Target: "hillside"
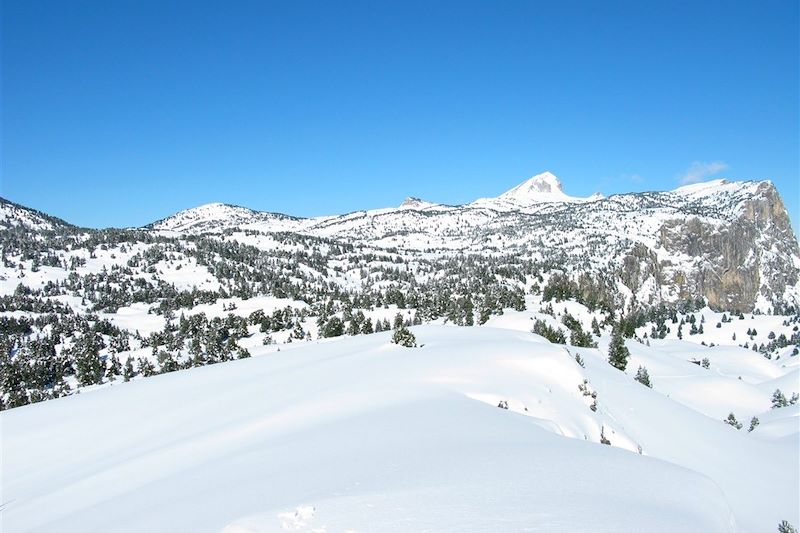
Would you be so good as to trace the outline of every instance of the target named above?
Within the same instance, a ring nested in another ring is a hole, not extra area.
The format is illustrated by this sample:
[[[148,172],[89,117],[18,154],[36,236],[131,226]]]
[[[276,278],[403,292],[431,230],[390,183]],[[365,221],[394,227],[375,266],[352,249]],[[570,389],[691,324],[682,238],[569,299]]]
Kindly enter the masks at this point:
[[[737,401],[729,388],[738,372],[768,387],[778,368],[757,370],[759,358],[718,367],[713,353],[711,371],[661,353],[679,351],[681,344],[664,340],[659,349],[637,348],[634,363],[650,367],[653,390],[609,366],[600,351],[556,346],[535,335],[510,329],[427,326],[412,328],[422,348],[403,348],[390,343],[388,333],[306,344],[278,351],[263,346],[249,359],[105,387],[100,390],[3,413],[4,446],[3,522],[5,531],[282,531],[530,530],[535,531],[773,531],[780,519],[798,523],[798,428],[788,436],[777,436],[773,428],[785,419],[797,421],[797,406],[782,408],[751,433],[735,429],[701,413],[722,397]],[[694,394],[697,409],[674,401],[668,391],[676,374],[708,374],[706,394]],[[508,328],[523,314],[497,318]],[[583,356],[584,368],[573,359],[576,352]]]

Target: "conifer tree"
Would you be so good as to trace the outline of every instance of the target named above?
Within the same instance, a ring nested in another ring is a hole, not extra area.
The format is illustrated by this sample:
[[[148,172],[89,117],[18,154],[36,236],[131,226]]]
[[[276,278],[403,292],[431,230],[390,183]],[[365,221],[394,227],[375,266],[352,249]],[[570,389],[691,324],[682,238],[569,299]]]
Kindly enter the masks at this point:
[[[131,378],[135,376],[135,371],[133,365],[133,359],[129,356],[126,361],[123,372],[123,378],[125,382],[129,382]]]
[[[416,347],[416,340],[413,334],[406,326],[401,324],[398,328],[396,328],[392,337],[392,342],[400,346],[407,347]]]
[[[610,364],[619,370],[624,371],[627,365],[630,353],[624,342],[621,329],[616,325],[612,332],[612,334],[609,349],[608,359]]]
[[[635,378],[637,381],[650,388],[652,388],[652,385],[650,381],[649,374],[646,368],[647,367],[639,366]]]
[[[362,328],[361,332],[364,334],[370,334],[374,333],[372,320],[370,318],[366,318],[363,324],[362,323]]]
[[[736,419],[735,414],[731,412],[728,416],[724,421],[724,423],[730,425],[738,430],[739,430],[743,427],[741,423]]]
[[[772,397],[772,409],[780,408],[789,405],[788,401],[783,393],[780,389],[776,389]]]
[[[122,368],[120,363],[116,355],[112,355],[110,359],[108,367],[106,373],[106,379],[113,380],[117,376],[119,376],[122,372]]]
[[[105,365],[100,357],[100,351],[104,346],[101,335],[91,332],[87,332],[80,337],[76,342],[75,348],[76,352],[75,358],[76,364],[76,375],[80,385],[89,385],[102,383],[103,379]]]

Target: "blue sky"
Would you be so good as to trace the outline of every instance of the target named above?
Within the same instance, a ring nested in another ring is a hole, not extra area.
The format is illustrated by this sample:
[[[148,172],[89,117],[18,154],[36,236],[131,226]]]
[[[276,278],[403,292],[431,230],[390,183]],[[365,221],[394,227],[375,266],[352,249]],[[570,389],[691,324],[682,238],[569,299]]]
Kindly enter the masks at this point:
[[[778,185],[798,230],[799,133],[798,1],[734,2],[555,2],[533,1],[334,2],[70,1],[4,0],[2,6],[2,196],[89,227],[142,225],[181,209],[216,201],[304,216],[331,214],[399,204],[406,195],[454,204],[499,194],[543,169],[555,172],[571,195],[673,189],[685,178],[771,179]]]

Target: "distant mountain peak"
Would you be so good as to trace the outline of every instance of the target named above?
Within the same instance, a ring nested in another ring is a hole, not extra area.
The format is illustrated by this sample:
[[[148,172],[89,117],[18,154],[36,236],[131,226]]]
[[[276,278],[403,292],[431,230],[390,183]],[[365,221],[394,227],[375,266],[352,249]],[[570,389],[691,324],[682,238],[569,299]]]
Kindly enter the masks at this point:
[[[433,206],[436,204],[421,199],[417,197],[408,197],[400,204],[399,209],[422,209]]]
[[[539,202],[569,201],[574,199],[564,193],[562,184],[558,177],[548,171],[546,171],[534,176],[499,196],[499,199],[513,202],[519,204],[528,205]]]
[[[522,187],[526,187],[530,190],[543,193],[563,193],[563,187],[559,178],[549,171],[546,171],[531,178],[519,186]]]
[[[400,207],[412,207],[417,206],[422,203],[425,203],[419,198],[410,196],[405,198],[403,202],[400,205]]]

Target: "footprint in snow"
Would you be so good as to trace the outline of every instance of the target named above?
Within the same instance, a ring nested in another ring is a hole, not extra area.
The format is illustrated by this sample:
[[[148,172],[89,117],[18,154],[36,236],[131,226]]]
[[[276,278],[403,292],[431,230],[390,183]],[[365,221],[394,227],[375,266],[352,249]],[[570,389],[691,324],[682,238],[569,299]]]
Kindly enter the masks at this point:
[[[278,514],[282,529],[289,530],[298,530],[308,525],[313,518],[316,509],[312,506],[298,506],[295,510]],[[324,529],[319,531],[319,533],[323,533]]]

